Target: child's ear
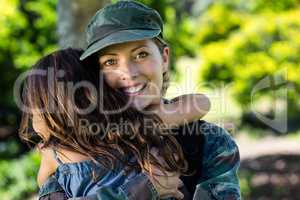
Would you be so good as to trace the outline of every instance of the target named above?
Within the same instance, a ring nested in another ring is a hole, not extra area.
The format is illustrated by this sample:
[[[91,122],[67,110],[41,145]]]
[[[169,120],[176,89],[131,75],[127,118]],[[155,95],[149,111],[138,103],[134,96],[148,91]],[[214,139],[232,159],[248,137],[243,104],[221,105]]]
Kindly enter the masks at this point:
[[[163,72],[167,72],[168,71],[169,63],[169,55],[170,51],[169,47],[164,47],[163,51],[162,60]]]

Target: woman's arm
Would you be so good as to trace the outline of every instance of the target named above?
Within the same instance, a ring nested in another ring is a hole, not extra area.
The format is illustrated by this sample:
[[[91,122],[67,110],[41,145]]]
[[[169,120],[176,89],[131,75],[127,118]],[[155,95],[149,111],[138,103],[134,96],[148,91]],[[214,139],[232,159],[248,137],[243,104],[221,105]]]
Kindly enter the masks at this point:
[[[215,124],[208,124],[204,132],[205,139],[205,143],[203,153],[203,164],[202,177],[197,184],[196,189],[194,195],[194,199],[225,199],[240,200],[241,198],[239,182],[238,175],[238,171],[240,163],[240,159],[239,152],[238,148],[235,142],[229,134],[222,128],[216,126]]]

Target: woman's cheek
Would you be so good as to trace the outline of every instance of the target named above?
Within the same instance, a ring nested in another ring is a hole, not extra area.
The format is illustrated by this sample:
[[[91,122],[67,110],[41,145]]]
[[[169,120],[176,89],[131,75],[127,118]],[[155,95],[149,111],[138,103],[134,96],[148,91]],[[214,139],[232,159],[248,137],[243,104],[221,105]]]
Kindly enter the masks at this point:
[[[109,86],[113,88],[116,88],[117,87],[118,77],[117,73],[110,71],[112,72],[106,73],[104,73],[104,79]]]
[[[148,63],[144,65],[143,66],[141,72],[142,70],[143,74],[149,76],[147,77],[152,77],[151,79],[155,78],[160,71],[159,68],[161,67],[157,64],[159,63]]]

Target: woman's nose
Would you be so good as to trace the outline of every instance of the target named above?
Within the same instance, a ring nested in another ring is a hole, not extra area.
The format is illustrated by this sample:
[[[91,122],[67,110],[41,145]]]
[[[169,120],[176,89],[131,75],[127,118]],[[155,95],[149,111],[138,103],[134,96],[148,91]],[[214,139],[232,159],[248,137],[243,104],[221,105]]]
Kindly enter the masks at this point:
[[[136,79],[139,75],[138,65],[137,67],[134,63],[130,62],[126,62],[128,63],[125,63],[122,67],[121,79],[124,80],[128,80],[126,79],[132,80]]]

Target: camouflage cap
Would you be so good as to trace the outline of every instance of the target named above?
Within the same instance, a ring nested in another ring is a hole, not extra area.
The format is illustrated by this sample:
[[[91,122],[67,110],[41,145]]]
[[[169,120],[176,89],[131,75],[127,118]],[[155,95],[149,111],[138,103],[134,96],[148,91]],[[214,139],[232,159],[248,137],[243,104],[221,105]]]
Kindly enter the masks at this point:
[[[101,9],[93,16],[86,29],[87,47],[83,53],[80,58],[82,60],[104,48],[111,45],[126,42],[148,39],[156,37],[163,42],[163,40],[158,37],[162,37],[163,27],[163,22],[161,17],[157,11],[144,5],[144,4],[134,1],[119,1],[114,4],[110,4]]]

